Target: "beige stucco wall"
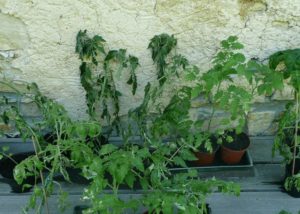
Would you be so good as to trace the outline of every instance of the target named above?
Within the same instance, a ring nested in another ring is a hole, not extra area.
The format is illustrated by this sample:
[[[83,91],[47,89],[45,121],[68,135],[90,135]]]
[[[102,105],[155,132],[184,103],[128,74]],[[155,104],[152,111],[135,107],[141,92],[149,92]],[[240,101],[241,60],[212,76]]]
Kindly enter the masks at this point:
[[[177,35],[178,40],[179,52],[185,55],[193,63],[198,64],[203,71],[207,68],[212,57],[217,50],[220,40],[224,39],[230,35],[238,35],[241,41],[246,46],[245,52],[248,57],[257,57],[262,60],[275,50],[300,47],[300,0],[294,0],[139,0],[0,0],[0,73],[8,78],[38,83],[43,92],[66,106],[73,118],[84,118],[86,109],[84,92],[80,84],[78,56],[74,53],[75,47],[75,36],[80,29],[87,29],[91,34],[100,34],[108,41],[110,48],[125,48],[131,53],[139,57],[141,66],[138,71],[140,92],[134,97],[128,96],[131,90],[122,90],[125,95],[121,100],[122,112],[126,113],[128,109],[138,103],[143,93],[143,88],[145,81],[154,76],[155,72],[147,46],[150,38],[154,35],[164,32]]]

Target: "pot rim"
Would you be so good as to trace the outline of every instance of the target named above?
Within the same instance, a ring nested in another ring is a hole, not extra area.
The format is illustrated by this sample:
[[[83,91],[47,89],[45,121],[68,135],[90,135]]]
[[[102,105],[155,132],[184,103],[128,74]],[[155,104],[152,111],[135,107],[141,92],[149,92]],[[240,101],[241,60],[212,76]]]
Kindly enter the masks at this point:
[[[229,148],[224,145],[221,145],[221,148],[227,151],[234,153],[238,153],[245,152],[249,147],[250,145],[250,141],[249,143],[246,148],[245,148],[241,150],[234,150]]]
[[[219,145],[217,145],[216,149],[211,152],[207,152],[199,150],[195,151],[192,152],[196,153],[207,154],[213,154],[217,153],[221,146]]]

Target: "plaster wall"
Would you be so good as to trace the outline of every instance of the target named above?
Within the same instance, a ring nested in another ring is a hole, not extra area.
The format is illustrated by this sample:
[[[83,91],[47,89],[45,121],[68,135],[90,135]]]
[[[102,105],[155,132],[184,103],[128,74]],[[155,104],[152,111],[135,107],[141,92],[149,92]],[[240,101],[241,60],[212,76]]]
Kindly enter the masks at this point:
[[[125,85],[120,86],[124,95],[121,99],[121,113],[125,114],[131,108],[139,104],[141,100],[145,83],[155,76],[155,69],[147,46],[150,39],[156,34],[164,33],[174,34],[178,40],[178,51],[184,55],[193,63],[198,65],[203,72],[209,67],[213,55],[217,52],[220,41],[231,35],[237,35],[245,47],[244,51],[247,57],[254,57],[263,61],[273,52],[283,49],[300,47],[300,0],[128,0],[124,1],[114,0],[0,0],[0,71],[2,76],[11,79],[37,83],[45,94],[53,98],[65,106],[72,117],[78,119],[87,117],[86,112],[85,93],[80,84],[79,73],[80,62],[75,52],[75,39],[77,32],[81,29],[87,29],[91,35],[96,34],[102,35],[108,43],[111,49],[125,48],[130,53],[138,57],[141,65],[137,72],[139,82],[137,95],[132,98],[129,88]],[[276,100],[289,99],[290,92],[286,94],[277,94]],[[259,101],[265,102],[265,98]]]

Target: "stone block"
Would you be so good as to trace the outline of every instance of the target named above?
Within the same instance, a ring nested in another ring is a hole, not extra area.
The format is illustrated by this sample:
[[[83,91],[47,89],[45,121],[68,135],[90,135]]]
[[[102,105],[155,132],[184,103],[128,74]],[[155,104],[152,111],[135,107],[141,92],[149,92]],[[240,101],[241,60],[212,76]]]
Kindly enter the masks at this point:
[[[284,110],[286,102],[272,102],[268,103],[260,103],[254,104],[250,112],[249,113],[247,118],[248,134],[252,136],[263,135],[273,135],[276,133],[277,127],[277,123],[274,121],[279,118],[280,113]]]
[[[0,24],[1,22],[0,29],[0,49],[3,50],[22,49],[27,43],[28,45],[28,37],[25,25],[21,20],[13,16],[0,13]]]
[[[0,113],[2,113],[6,110],[8,110],[10,106],[14,106],[18,108],[21,114],[26,117],[37,117],[41,116],[41,113],[38,108],[36,104],[32,102],[25,103],[21,102],[12,102],[8,104],[1,104],[0,107]]]
[[[192,108],[198,108],[208,104],[208,100],[202,95],[199,96],[191,100],[191,104]]]
[[[230,121],[230,123],[226,124],[224,124],[223,120],[230,120],[230,115],[229,113],[224,111],[224,110],[217,109],[214,113],[214,115],[210,125],[209,131],[213,132],[219,129],[223,129],[235,127],[237,125],[237,121]],[[204,122],[203,125],[202,129],[203,131],[207,131],[208,130],[209,122],[212,111],[212,109],[210,105],[206,105],[199,108],[195,108],[190,111],[190,116],[192,120],[201,120]]]
[[[41,112],[40,111],[35,103],[31,102],[32,103],[21,103],[20,106],[20,111],[23,116],[28,117],[37,117],[41,116]]]
[[[292,87],[290,86],[285,86],[283,90],[280,91],[276,91],[273,95],[271,99],[275,101],[279,101],[292,100],[294,99],[294,92]]]

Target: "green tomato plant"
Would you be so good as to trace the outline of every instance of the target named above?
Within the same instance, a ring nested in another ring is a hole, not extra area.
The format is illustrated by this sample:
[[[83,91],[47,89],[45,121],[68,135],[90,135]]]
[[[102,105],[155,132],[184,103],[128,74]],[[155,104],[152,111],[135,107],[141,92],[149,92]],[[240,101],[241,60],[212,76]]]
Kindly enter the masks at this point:
[[[117,88],[115,78],[119,78],[124,70],[129,71],[130,75],[127,84],[132,85],[132,94],[136,94],[137,84],[137,77],[135,72],[139,64],[138,58],[127,54],[125,49],[113,50],[108,50],[105,43],[106,41],[100,36],[96,35],[92,38],[88,36],[86,29],[85,31],[79,31],[76,38],[76,52],[78,54],[81,61],[80,70],[80,75],[81,83],[86,92],[86,97],[88,109],[88,112],[91,118],[95,120],[97,115],[96,114],[97,104],[100,103],[101,117],[105,119],[109,128],[108,134],[115,128],[120,132],[120,121],[119,110],[120,112],[119,98],[122,94]],[[109,106],[111,102],[113,106]]]
[[[229,142],[233,141],[232,137],[227,135],[228,132],[224,130],[231,126],[232,128],[237,134],[242,132],[246,126],[247,115],[251,108],[251,106],[254,96],[259,95],[268,95],[272,94],[274,90],[283,88],[282,75],[279,73],[274,73],[268,66],[261,63],[254,59],[246,60],[246,58],[242,52],[243,46],[238,40],[237,36],[231,36],[221,42],[221,47],[213,59],[212,64],[213,62],[212,68],[210,69],[202,75],[200,74],[199,69],[192,69],[186,74],[186,79],[195,83],[192,90],[192,98],[198,97],[200,95],[204,95],[208,103],[210,103],[212,107],[208,120],[206,132],[211,133],[212,131],[214,135],[218,136],[218,143],[221,143],[225,141]],[[218,109],[223,110],[229,114],[229,118],[225,118],[221,120],[221,125],[225,126],[225,128],[218,126],[216,130],[212,130],[212,122]],[[209,138],[206,139],[206,147],[209,152],[210,145]],[[245,80],[244,85],[238,84],[237,80]],[[244,86],[248,83],[248,88]],[[236,121],[236,125],[231,124]]]
[[[160,210],[166,213],[170,213],[174,208],[184,210],[189,210],[193,213],[205,212],[205,197],[216,187],[228,192],[238,194],[239,190],[238,186],[231,183],[227,183],[215,180],[215,179],[204,181],[195,178],[195,174],[179,174],[174,178],[170,169],[171,166],[182,166],[186,167],[186,161],[196,160],[191,150],[195,141],[188,140],[189,133],[192,123],[189,118],[189,114],[191,94],[191,87],[183,86],[177,88],[172,91],[172,97],[167,105],[162,104],[160,99],[165,92],[167,86],[180,77],[185,70],[190,68],[188,61],[182,56],[177,54],[172,49],[177,45],[177,40],[172,36],[162,34],[152,38],[148,47],[151,49],[153,60],[157,67],[157,82],[148,83],[145,87],[144,92],[144,98],[141,104],[137,107],[129,111],[129,119],[133,120],[137,125],[138,129],[135,134],[140,136],[143,143],[143,147],[132,144],[125,139],[125,143],[120,149],[110,144],[102,147],[105,151],[84,169],[84,175],[88,178],[92,179],[92,185],[89,186],[84,193],[84,198],[92,202],[92,206],[85,211],[87,213],[94,213],[99,211],[102,213],[110,213],[112,212],[121,213],[126,209],[136,209],[141,203],[150,210],[158,213]],[[118,197],[118,190],[121,185],[126,184],[130,188],[135,188],[136,183],[140,184],[145,193],[144,197],[140,200],[133,200],[125,202]],[[103,192],[106,188],[113,189],[113,195],[103,194]],[[172,187],[178,186],[178,190],[174,198],[172,191]],[[109,174],[114,178],[112,182],[105,177],[105,174]],[[157,204],[157,197],[151,197],[154,193],[159,194],[159,204]],[[176,136],[170,139],[162,140],[171,136],[176,131]],[[191,179],[191,184],[188,188],[184,184]],[[193,199],[194,203],[188,203],[187,197]],[[201,187],[208,185],[206,192]],[[128,129],[132,128],[128,124]],[[133,133],[131,130],[127,133]]]
[[[67,193],[63,191],[60,184],[55,179],[57,175],[61,175],[66,181],[70,181],[68,169],[78,167],[83,161],[82,156],[87,158],[93,156],[93,145],[86,143],[87,136],[92,137],[100,134],[101,128],[99,124],[94,122],[73,122],[69,117],[66,110],[60,105],[53,100],[48,98],[41,94],[36,84],[28,84],[27,91],[23,92],[16,90],[19,95],[24,96],[33,101],[38,107],[42,115],[43,119],[32,124],[28,123],[18,109],[14,106],[6,110],[2,115],[3,121],[7,123],[12,122],[24,140],[31,139],[34,149],[34,154],[28,157],[20,163],[14,169],[14,177],[17,183],[25,188],[29,188],[33,187],[33,191],[28,204],[23,211],[26,212],[33,208],[38,213],[42,213],[45,204],[45,213],[50,213],[48,206],[48,198],[54,190],[54,186],[59,186],[60,198],[59,196],[61,210],[65,209],[65,203]],[[51,143],[46,142],[43,135],[43,130],[50,130],[55,136],[55,141]],[[8,84],[14,89],[13,83],[2,82],[0,83]]]
[[[281,51],[275,53],[270,56],[269,61],[269,65],[275,72],[283,74],[284,78],[288,85],[292,87],[294,95],[294,101],[289,102],[286,106],[286,108],[279,120],[279,125],[273,149],[273,155],[277,150],[284,158],[284,160],[287,165],[287,173],[285,183],[285,189],[290,191],[292,188],[296,188],[299,193],[300,191],[300,165],[299,167],[300,159],[300,127],[300,81],[300,49],[287,50]]]

